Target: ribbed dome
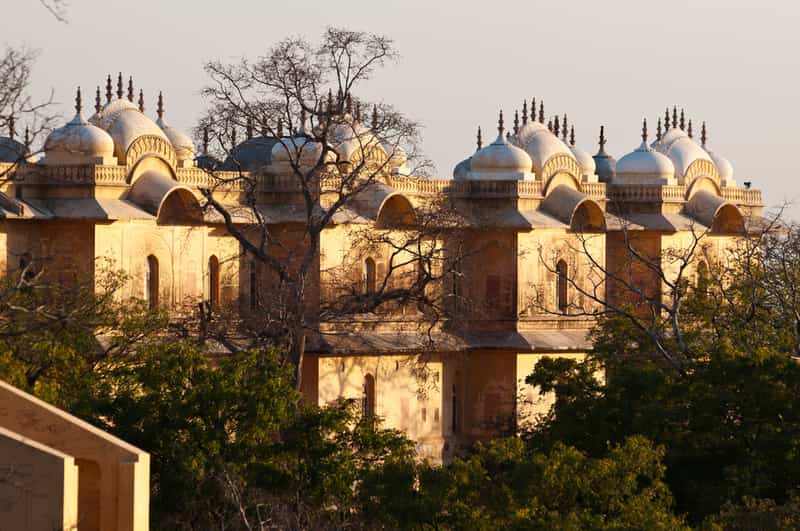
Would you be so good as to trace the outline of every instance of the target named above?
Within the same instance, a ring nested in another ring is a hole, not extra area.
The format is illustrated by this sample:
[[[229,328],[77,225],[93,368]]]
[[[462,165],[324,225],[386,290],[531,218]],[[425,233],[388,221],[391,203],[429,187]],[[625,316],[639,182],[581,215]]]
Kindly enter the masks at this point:
[[[699,159],[710,161],[712,160],[703,148],[698,145],[686,132],[678,128],[672,128],[663,136],[660,142],[653,143],[652,146],[655,150],[668,156],[674,165],[677,178],[683,177],[690,165],[695,161]]]
[[[73,119],[64,126],[55,130],[48,135],[44,145],[45,155],[41,163],[48,165],[91,164],[114,164],[114,141],[108,133],[98,127],[92,125],[83,118],[79,110]]]
[[[456,165],[453,171],[453,178],[459,180],[465,180],[469,179],[469,175],[471,171],[471,157],[463,160]]]
[[[643,142],[637,149],[621,158],[616,165],[616,171],[615,182],[622,184],[673,184],[675,168],[668,157],[650,148]]]
[[[327,140],[337,154],[340,162],[352,162],[360,159],[366,154],[372,154],[377,150],[381,156],[387,156],[380,142],[373,134],[371,130],[365,127],[362,123],[357,121],[347,113],[340,123],[332,125],[329,130]]]
[[[493,143],[479,150],[471,158],[471,179],[522,180],[525,175],[531,172],[532,160],[525,151],[509,143],[501,132]]]
[[[717,169],[722,183],[727,186],[731,186],[735,184],[734,179],[734,170],[732,165],[728,159],[711,151],[707,151]]]
[[[248,139],[236,146],[226,159],[224,163],[224,169],[236,170],[240,168],[246,171],[257,171],[272,163],[272,150],[278,142],[276,138],[260,136]]]
[[[596,165],[592,156],[587,152],[572,144],[570,148],[582,171],[582,176],[591,176],[595,175],[596,169]]]
[[[276,141],[271,151],[271,159],[273,164],[286,164],[297,163],[302,167],[310,167],[315,165],[318,161],[322,153],[322,146],[318,143],[311,140],[304,136],[298,136],[296,137],[284,137]]]
[[[179,161],[188,160],[192,160],[194,157],[194,145],[189,135],[181,131],[166,124],[162,118],[159,118],[156,123],[164,133],[174,148]]]
[[[532,161],[533,167],[537,173],[541,173],[543,167],[552,156],[564,154],[574,158],[573,154],[569,147],[545,127],[537,122],[532,122],[537,125],[532,126],[529,133],[518,135],[518,142],[520,147],[528,154]],[[529,123],[525,127],[533,125]]]
[[[25,158],[28,153],[28,149],[21,143],[16,140],[9,137],[0,137],[0,162],[16,163]]]
[[[146,135],[159,137],[168,142],[171,141],[156,123],[139,111],[138,107],[128,100],[120,98],[109,103],[98,113],[93,117],[95,125],[103,129],[110,134],[115,144],[117,156],[124,156],[131,144],[138,138]]]

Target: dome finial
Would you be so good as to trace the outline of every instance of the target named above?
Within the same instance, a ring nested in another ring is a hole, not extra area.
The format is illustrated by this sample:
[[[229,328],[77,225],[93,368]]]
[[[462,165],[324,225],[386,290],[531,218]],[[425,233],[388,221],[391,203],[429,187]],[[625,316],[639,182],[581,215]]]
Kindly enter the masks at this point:
[[[100,86],[97,86],[96,92],[95,105],[95,109],[96,113],[100,112],[102,108],[101,95],[101,91]]]
[[[208,151],[209,137],[209,129],[207,125],[203,127],[203,155],[207,155]]]
[[[575,145],[575,137],[574,126],[570,126],[570,145],[574,147]]]
[[[248,116],[246,122],[246,137],[248,140],[253,138],[253,120],[251,116]]]
[[[377,107],[377,105],[373,105],[372,115],[371,122],[372,128],[373,130],[377,130],[379,123]]]
[[[121,72],[118,74],[117,83],[117,90],[116,94],[118,99],[122,99],[123,95],[124,95],[123,86],[123,80]]]
[[[76,91],[75,106],[76,113],[80,113],[82,109],[82,100],[80,87],[78,86]]]
[[[540,100],[539,109],[539,122],[543,124],[545,119],[544,115],[544,111],[543,100]]]
[[[235,125],[233,125],[231,129],[231,138],[232,148],[235,148],[237,145],[237,130]]]
[[[599,144],[600,152],[603,152],[607,141],[606,140],[604,133],[604,126],[602,125],[601,124],[600,129]]]
[[[527,124],[528,118],[527,101],[523,99],[522,114],[522,125],[524,126]]]
[[[300,127],[299,131],[300,133],[304,133],[306,132],[306,128],[307,114],[305,108],[301,108],[300,123]]]
[[[514,123],[513,133],[515,136],[518,135],[519,131],[519,112],[515,110]]]
[[[643,120],[642,135],[642,139],[644,144],[648,143],[647,142],[648,135],[647,126],[647,121],[645,117]]]
[[[664,127],[667,132],[670,128],[670,115],[668,106],[665,110],[664,121]]]
[[[346,99],[346,110],[345,108],[346,113],[352,116],[353,112],[353,104],[351,94],[348,93]]]
[[[657,122],[656,139],[657,142],[661,142],[662,138],[662,122],[660,117],[659,117]]]
[[[692,121],[691,119],[688,120],[688,124],[687,133],[689,138],[693,138],[693,134]]]
[[[483,144],[482,139],[482,133],[481,128],[482,127],[478,126],[477,133],[477,149],[476,151],[481,149]]]
[[[15,127],[15,119],[13,115],[11,115],[8,120],[8,124],[9,138],[14,139],[16,134]]]
[[[327,101],[327,111],[330,115],[333,111],[333,100],[332,91],[333,90],[329,89]]]
[[[672,128],[677,128],[678,126],[677,111],[677,107],[673,105],[672,116]]]
[[[157,116],[160,121],[163,118],[164,112],[164,107],[163,94],[160,90],[157,102]]]
[[[704,121],[702,122],[701,131],[701,145],[705,150],[706,146],[707,136],[706,122]]]
[[[277,124],[277,134],[280,139],[284,136],[283,133],[283,122],[282,118],[279,118]]]
[[[135,96],[133,83],[132,76],[129,76],[128,87],[127,96],[129,101],[132,102],[134,101],[134,96]]]
[[[565,113],[563,118],[562,127],[562,140],[566,143],[568,135],[568,127],[567,114]]]
[[[560,124],[558,115],[554,116],[553,132],[556,137],[559,137],[560,133]]]
[[[140,112],[144,113],[145,109],[144,98],[142,89],[140,89],[139,94],[138,101],[138,105]]]
[[[680,125],[680,129],[683,130],[685,129],[685,116],[684,111],[685,110],[681,109],[679,127]]]
[[[553,130],[553,122],[551,118],[547,123],[547,128],[551,133]]]
[[[30,131],[28,126],[26,126],[24,134],[24,145],[27,151],[28,150],[29,150],[31,142],[30,135]]]
[[[498,127],[498,131],[501,136],[503,135],[504,129],[504,123],[503,112],[501,109],[499,112]]]
[[[108,74],[106,85],[106,97],[107,103],[110,103],[113,97],[113,84],[112,79],[110,74]]]

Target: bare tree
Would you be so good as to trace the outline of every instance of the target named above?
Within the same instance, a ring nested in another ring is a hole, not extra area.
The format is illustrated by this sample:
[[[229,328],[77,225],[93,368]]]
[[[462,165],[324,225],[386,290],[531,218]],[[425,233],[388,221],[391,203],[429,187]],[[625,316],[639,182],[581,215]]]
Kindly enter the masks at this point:
[[[433,286],[448,274],[441,242],[448,227],[448,200],[422,201],[414,207],[400,199],[377,219],[377,208],[392,193],[388,182],[402,165],[417,162],[416,174],[428,165],[418,154],[419,125],[384,102],[366,103],[354,94],[379,68],[398,58],[391,39],[378,35],[329,27],[316,46],[301,38],[289,38],[274,46],[267,55],[252,62],[244,60],[234,64],[208,63],[205,67],[213,82],[202,91],[211,104],[196,133],[219,159],[226,159],[225,171],[206,163],[213,185],[202,190],[206,209],[220,215],[228,232],[239,242],[246,258],[270,281],[268,294],[254,301],[250,331],[255,335],[286,347],[296,368],[299,388],[308,332],[321,332],[321,323],[410,307],[435,321],[442,311]],[[337,224],[350,227],[342,237],[347,249],[343,267],[326,265],[320,254],[323,231]],[[271,165],[248,165],[236,148],[236,131],[245,130],[249,140],[255,131],[271,155]],[[265,197],[265,185],[285,187],[287,192],[278,202]],[[268,210],[283,212],[289,223],[275,223]],[[225,201],[231,190],[239,191],[234,205]],[[358,228],[366,220],[369,230]],[[296,200],[287,206],[286,196]]]

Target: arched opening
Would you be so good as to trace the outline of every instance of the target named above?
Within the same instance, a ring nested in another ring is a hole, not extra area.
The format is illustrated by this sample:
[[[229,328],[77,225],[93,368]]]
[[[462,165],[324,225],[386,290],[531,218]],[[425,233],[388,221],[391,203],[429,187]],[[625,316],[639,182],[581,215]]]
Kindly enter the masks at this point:
[[[720,234],[735,234],[744,232],[744,219],[740,210],[734,204],[724,204],[719,208],[714,217],[712,225],[712,232]]]
[[[369,374],[364,377],[362,400],[362,412],[365,419],[374,419],[376,408],[375,409],[376,404],[375,400],[376,398],[375,379],[373,375]]]
[[[157,215],[159,224],[171,224],[175,225],[184,224],[197,224],[202,223],[203,219],[202,211],[196,197],[188,189],[177,187],[168,192],[160,204]]]
[[[219,273],[220,266],[218,258],[214,255],[209,258],[208,269],[208,273],[209,291],[208,296],[211,307],[215,307],[219,305],[220,289],[220,282]]]
[[[388,198],[381,207],[377,217],[376,224],[377,228],[381,229],[388,228],[409,228],[414,226],[416,222],[416,215],[410,201],[404,196],[397,194]]]
[[[154,309],[158,307],[159,303],[159,264],[157,258],[153,255],[149,255],[147,258],[146,294],[148,305],[150,309]]]
[[[369,257],[364,261],[364,293],[369,295],[375,293],[377,288],[376,284],[377,280],[376,273],[376,264],[373,258]]]
[[[249,274],[249,306],[251,310],[255,310],[258,305],[258,282],[257,265],[255,261],[250,261]]]
[[[566,262],[563,259],[558,261],[556,268],[557,280],[557,289],[556,291],[558,311],[562,313],[566,313],[568,308],[568,267]]]
[[[578,232],[600,232],[605,230],[605,216],[600,206],[592,200],[583,200],[577,207],[573,213],[570,222],[571,230]]]

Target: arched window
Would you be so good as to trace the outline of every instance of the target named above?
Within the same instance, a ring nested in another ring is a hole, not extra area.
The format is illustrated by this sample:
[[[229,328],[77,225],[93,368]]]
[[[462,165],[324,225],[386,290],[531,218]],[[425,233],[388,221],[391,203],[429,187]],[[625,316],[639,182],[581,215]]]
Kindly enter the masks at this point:
[[[214,255],[209,258],[208,269],[209,292],[208,296],[211,307],[215,307],[219,305],[220,289],[220,281],[219,277],[220,273],[220,266],[218,258]]]
[[[364,266],[364,279],[365,283],[364,290],[366,294],[371,294],[375,293],[376,289],[376,265],[374,259],[370,258],[365,259]]]
[[[568,306],[568,268],[566,262],[563,260],[559,260],[556,267],[557,279],[557,304],[558,310],[562,313],[566,313]]]
[[[147,268],[146,289],[146,293],[148,304],[151,309],[155,309],[159,304],[159,266],[157,258],[153,255],[149,255],[147,258],[148,270]]]
[[[375,379],[371,374],[367,374],[364,379],[362,402],[362,412],[365,419],[372,419],[375,415],[375,399],[376,395],[375,384]]]
[[[250,262],[249,280],[250,298],[249,296],[250,309],[255,310],[258,305],[258,286],[257,265],[255,261]]]

